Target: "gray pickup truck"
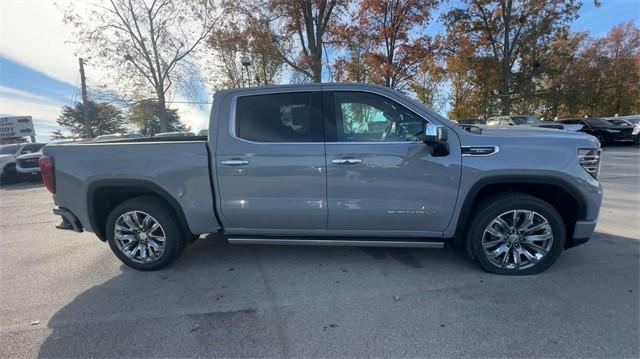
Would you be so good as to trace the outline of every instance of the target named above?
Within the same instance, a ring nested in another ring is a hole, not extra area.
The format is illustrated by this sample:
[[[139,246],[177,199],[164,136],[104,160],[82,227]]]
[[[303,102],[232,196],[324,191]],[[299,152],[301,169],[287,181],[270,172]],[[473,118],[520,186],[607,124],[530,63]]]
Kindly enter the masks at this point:
[[[217,232],[230,243],[251,244],[379,246],[438,248],[450,243],[467,251],[485,270],[500,274],[531,274],[541,272],[553,264],[563,250],[587,241],[594,231],[603,192],[597,179],[600,159],[599,143],[594,137],[580,133],[536,128],[461,128],[413,100],[388,88],[356,84],[317,84],[235,89],[215,93],[207,137],[152,138],[95,143],[71,143],[46,146],[40,162],[42,176],[57,205],[53,212],[63,217],[62,229],[94,232],[127,265],[140,270],[153,270],[167,265],[201,234]]]

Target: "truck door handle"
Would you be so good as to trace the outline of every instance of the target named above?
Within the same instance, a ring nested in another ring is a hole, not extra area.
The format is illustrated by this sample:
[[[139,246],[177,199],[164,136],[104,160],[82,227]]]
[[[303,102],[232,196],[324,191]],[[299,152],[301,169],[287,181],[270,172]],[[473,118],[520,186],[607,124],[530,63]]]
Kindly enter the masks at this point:
[[[349,158],[345,158],[341,159],[333,159],[332,162],[334,164],[344,164],[348,165],[353,164],[358,164],[362,163],[362,160],[361,159]]]
[[[230,159],[232,160],[227,160],[221,161],[222,166],[223,165],[230,166],[239,166],[248,165],[249,163],[250,162],[246,160],[234,159]]]

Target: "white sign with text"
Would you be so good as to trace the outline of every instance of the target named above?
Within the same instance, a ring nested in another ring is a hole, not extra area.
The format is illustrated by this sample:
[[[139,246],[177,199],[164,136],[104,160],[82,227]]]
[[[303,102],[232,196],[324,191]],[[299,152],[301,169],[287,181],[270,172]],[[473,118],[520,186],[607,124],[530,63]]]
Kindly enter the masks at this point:
[[[35,132],[33,122],[31,116],[15,116],[13,117],[0,117],[0,138],[9,138],[31,136],[35,136]]]

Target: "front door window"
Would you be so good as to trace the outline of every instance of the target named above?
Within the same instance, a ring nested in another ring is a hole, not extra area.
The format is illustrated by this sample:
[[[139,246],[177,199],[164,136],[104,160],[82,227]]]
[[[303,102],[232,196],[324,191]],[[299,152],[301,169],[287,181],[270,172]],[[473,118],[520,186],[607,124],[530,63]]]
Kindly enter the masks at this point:
[[[334,92],[337,127],[337,142],[390,142],[419,141],[424,131],[425,121],[396,102],[379,95],[361,92]]]

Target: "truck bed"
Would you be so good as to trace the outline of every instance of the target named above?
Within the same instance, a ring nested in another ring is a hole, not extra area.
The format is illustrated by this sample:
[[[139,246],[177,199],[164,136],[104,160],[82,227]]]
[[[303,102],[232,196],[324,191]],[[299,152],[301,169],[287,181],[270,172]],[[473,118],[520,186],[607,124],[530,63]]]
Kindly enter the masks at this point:
[[[140,187],[166,193],[168,202],[174,201],[182,212],[191,233],[197,234],[215,232],[219,227],[214,211],[209,165],[209,154],[205,137],[194,136],[157,139],[133,139],[98,142],[53,144],[45,147],[43,154],[54,157],[56,172],[56,193],[53,200],[60,207],[65,208],[76,214],[85,230],[98,233],[94,227],[98,225],[92,221],[92,214],[100,208],[91,208],[92,198],[101,188]]]

